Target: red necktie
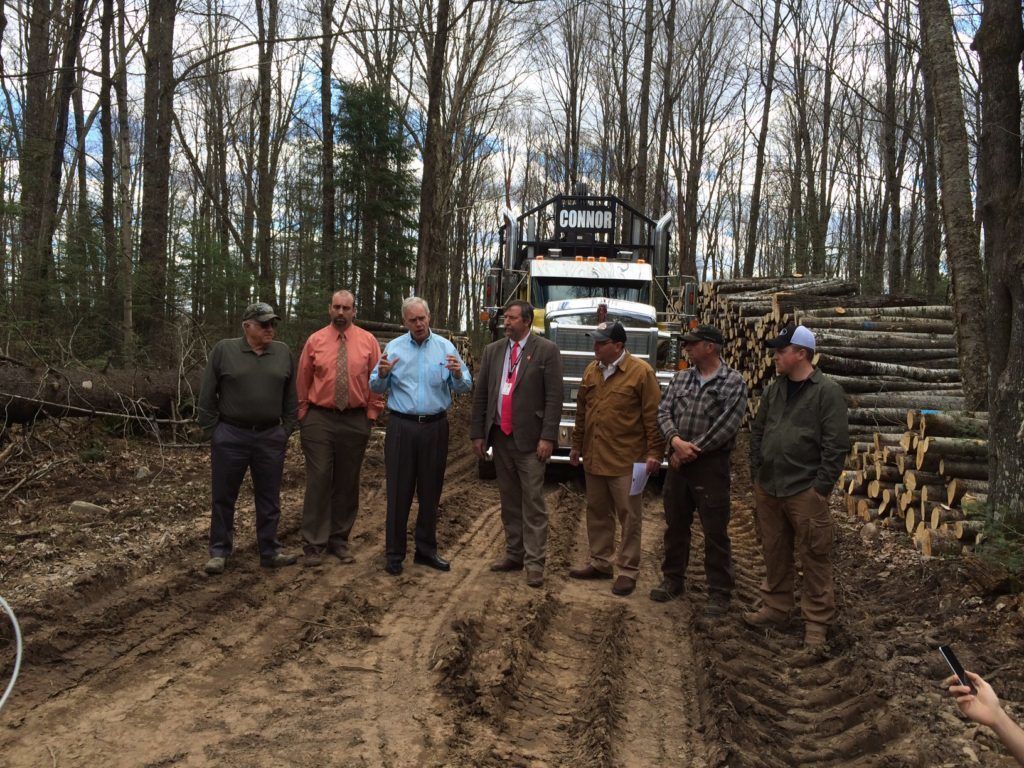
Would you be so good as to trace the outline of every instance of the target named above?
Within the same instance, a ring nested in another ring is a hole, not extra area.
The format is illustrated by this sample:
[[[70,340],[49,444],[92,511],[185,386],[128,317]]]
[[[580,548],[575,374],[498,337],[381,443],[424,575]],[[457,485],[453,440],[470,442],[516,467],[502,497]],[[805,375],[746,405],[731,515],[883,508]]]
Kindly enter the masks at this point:
[[[516,372],[519,356],[519,343],[514,343],[512,347],[509,366],[506,381],[507,394],[502,394],[501,405],[502,409],[500,426],[502,431],[505,435],[511,435],[512,431],[512,406],[511,395],[515,380]]]

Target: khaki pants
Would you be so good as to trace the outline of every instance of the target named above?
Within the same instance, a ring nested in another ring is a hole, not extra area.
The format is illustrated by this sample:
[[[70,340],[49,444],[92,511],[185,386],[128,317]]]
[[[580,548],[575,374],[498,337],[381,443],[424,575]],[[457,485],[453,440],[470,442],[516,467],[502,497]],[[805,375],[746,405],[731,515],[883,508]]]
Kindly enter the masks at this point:
[[[592,566],[610,574],[617,565],[620,574],[636,580],[638,574],[641,551],[642,495],[628,496],[632,478],[631,474],[615,477],[585,473],[587,505],[587,529]],[[617,552],[615,546],[616,520],[621,528],[621,538]]]
[[[361,465],[370,434],[370,425],[365,409],[352,409],[344,412],[310,407],[302,423],[300,435],[306,470],[306,484],[301,531],[306,545],[347,551],[349,538],[358,513],[360,476]]]
[[[811,488],[789,497],[776,497],[768,495],[755,483],[756,521],[764,552],[766,575],[761,587],[763,605],[788,614],[794,606],[794,587],[795,573],[794,550],[798,553],[803,572],[801,608],[805,622],[828,625],[833,623],[836,610],[832,566],[829,558],[833,544],[833,524],[826,500],[822,500]]]
[[[491,432],[491,443],[493,448],[501,506],[501,515],[506,535],[506,552],[508,559],[524,564],[527,569],[544,570],[548,529],[548,514],[544,500],[543,487],[546,463],[539,461],[535,450],[522,452],[517,449],[514,440],[495,426]]]

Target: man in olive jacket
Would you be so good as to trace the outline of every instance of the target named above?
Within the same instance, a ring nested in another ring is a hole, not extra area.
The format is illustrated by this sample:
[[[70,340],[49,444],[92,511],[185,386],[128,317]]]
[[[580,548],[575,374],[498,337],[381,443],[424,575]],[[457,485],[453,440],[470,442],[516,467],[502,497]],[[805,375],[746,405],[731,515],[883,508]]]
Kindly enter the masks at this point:
[[[627,338],[625,329],[619,322],[603,322],[589,334],[594,342],[595,359],[584,371],[578,395],[570,463],[577,467],[582,457],[585,472],[587,504],[587,528],[590,556],[589,564],[569,571],[569,577],[577,579],[611,579],[616,565],[619,573],[612,587],[613,594],[625,597],[634,591],[639,569],[641,553],[642,495],[630,495],[634,463],[645,463],[648,475],[659,471],[665,451],[665,441],[657,424],[657,411],[661,393],[654,371],[646,361],[634,357],[625,349]],[[619,547],[615,550],[616,520],[621,528]]]
[[[534,313],[532,306],[524,301],[514,301],[506,309],[504,315],[506,338],[492,343],[485,348],[473,396],[470,436],[477,456],[484,459],[487,446],[493,447],[506,543],[505,556],[490,567],[495,572],[520,571],[525,566],[528,586],[542,587],[548,527],[548,516],[543,493],[545,469],[557,440],[562,404],[562,363],[558,348],[553,342],[530,332]]]
[[[849,444],[846,400],[841,387],[811,364],[816,342],[812,333],[803,326],[787,327],[767,345],[773,348],[778,377],[764,390],[751,431],[751,469],[756,501],[756,520],[764,552],[766,575],[761,587],[762,608],[744,615],[744,621],[756,627],[786,623],[794,606],[794,546],[798,550],[803,573],[801,608],[805,624],[804,645],[810,647],[823,645],[835,616],[835,596],[830,555],[833,544],[833,526],[827,500],[843,468]]]

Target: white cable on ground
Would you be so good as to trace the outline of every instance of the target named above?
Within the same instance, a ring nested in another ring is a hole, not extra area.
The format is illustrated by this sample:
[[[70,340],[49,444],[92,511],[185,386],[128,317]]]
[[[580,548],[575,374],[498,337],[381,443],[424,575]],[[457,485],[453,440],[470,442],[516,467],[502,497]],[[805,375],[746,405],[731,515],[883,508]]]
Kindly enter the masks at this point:
[[[16,654],[15,663],[11,679],[2,697],[0,697],[0,709],[1,711],[14,688],[15,682],[19,674],[23,652],[21,631],[15,614],[8,603],[0,596],[0,604],[3,608],[9,617],[14,629],[16,645]]]

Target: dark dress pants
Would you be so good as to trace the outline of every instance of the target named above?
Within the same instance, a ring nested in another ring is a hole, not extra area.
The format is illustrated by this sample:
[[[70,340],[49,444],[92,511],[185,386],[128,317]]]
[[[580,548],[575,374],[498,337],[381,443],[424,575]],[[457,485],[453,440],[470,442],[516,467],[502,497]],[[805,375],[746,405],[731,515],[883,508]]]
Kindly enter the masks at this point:
[[[258,546],[260,555],[266,557],[275,555],[282,546],[276,537],[280,515],[280,494],[286,445],[288,437],[282,425],[258,432],[239,428],[220,422],[215,428],[211,442],[212,489],[212,513],[209,546],[210,557],[227,557],[232,553],[235,505],[246,470],[250,471],[253,485]]]
[[[352,409],[341,411],[310,407],[301,425],[301,441],[306,467],[306,487],[303,508],[302,534],[306,545],[348,552],[349,540],[359,509],[360,476],[362,464],[371,430],[365,409]]]
[[[437,553],[436,529],[437,515],[447,461],[449,430],[448,418],[422,423],[397,417],[392,414],[389,418],[384,445],[387,495],[386,532],[386,554],[388,562],[401,562],[407,553],[407,528],[410,509],[415,494],[420,504],[415,529],[416,551],[431,557]]]
[[[664,578],[682,586],[690,556],[692,523],[695,509],[699,515],[705,538],[705,569],[709,591],[725,596],[731,595],[734,585],[731,558],[731,546],[728,530],[731,509],[729,451],[722,450],[701,456],[677,470],[669,470],[664,489],[664,507],[667,526],[664,538],[664,558],[662,570]]]

